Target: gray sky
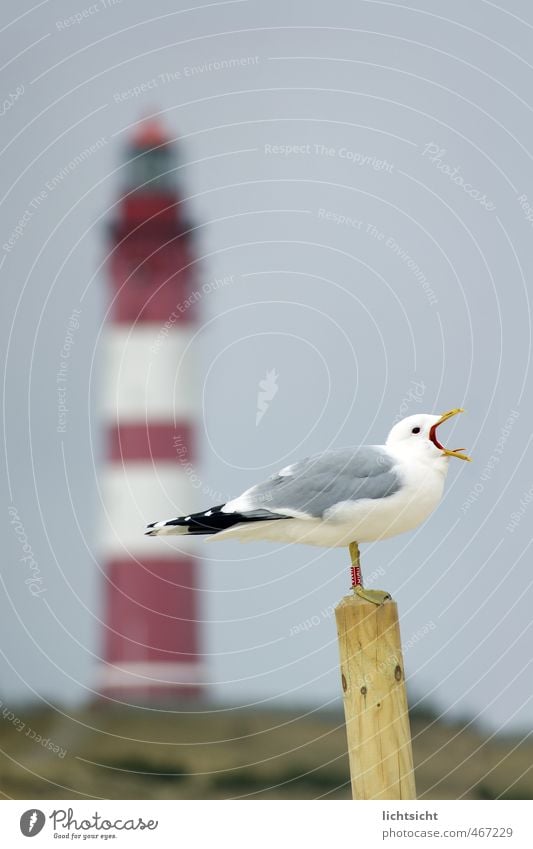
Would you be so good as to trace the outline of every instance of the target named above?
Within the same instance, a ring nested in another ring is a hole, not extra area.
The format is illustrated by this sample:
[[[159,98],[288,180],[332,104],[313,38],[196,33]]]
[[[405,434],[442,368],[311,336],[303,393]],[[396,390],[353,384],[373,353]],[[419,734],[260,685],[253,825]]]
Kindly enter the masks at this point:
[[[122,143],[141,114],[161,113],[172,133],[181,137],[181,181],[196,223],[201,282],[233,274],[233,281],[209,293],[201,302],[202,318],[194,348],[206,416],[199,467],[201,505],[237,492],[289,461],[330,446],[382,441],[399,414],[467,407],[447,442],[468,447],[476,463],[451,462],[445,501],[419,531],[363,548],[363,566],[399,601],[412,697],[430,700],[446,717],[475,716],[495,729],[531,727],[531,527],[533,519],[529,282],[532,270],[533,171],[531,145],[531,10],[526,2],[433,2],[414,5],[374,1],[198,3],[180,12],[169,2],[44,2],[3,10],[2,68],[1,337],[5,381],[3,605],[0,620],[0,693],[12,701],[38,697],[72,705],[87,699],[100,646],[99,495],[97,480],[102,451],[99,406],[102,367],[98,338],[105,309],[105,234],[121,182]],[[348,588],[347,552],[227,543],[200,547],[204,639],[214,697],[239,704],[330,705],[339,697],[336,637],[330,610]],[[69,364],[67,432],[57,434],[56,373],[72,310],[82,310]],[[10,507],[21,521],[47,593],[32,598]],[[279,390],[256,427],[258,383],[275,368]],[[94,144],[96,150],[51,190],[45,185],[80,152]],[[248,58],[238,67],[209,68],[209,63]]]

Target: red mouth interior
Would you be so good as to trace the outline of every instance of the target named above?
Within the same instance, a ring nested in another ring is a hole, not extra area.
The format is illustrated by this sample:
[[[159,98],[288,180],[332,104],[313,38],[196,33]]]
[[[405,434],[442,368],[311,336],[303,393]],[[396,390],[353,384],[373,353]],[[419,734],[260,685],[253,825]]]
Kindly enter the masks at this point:
[[[445,450],[445,448],[439,441],[436,434],[436,430],[439,424],[440,423],[435,423],[430,429],[429,434],[429,438],[433,443],[439,450]]]
[[[429,434],[429,438],[438,449],[443,451],[448,450],[439,441],[436,434],[436,430],[439,425],[444,422],[436,422],[430,429]],[[456,452],[459,451],[464,451],[464,448],[458,448],[452,450]]]

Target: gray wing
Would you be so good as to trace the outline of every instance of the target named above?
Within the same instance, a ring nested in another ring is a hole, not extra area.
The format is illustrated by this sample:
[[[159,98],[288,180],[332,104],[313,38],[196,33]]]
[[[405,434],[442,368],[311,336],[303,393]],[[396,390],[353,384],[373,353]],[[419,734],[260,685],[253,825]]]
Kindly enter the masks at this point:
[[[295,515],[322,518],[325,512],[339,502],[363,499],[377,499],[393,495],[401,486],[401,480],[394,469],[395,461],[382,446],[363,446],[352,448],[341,448],[310,457],[286,467],[268,480],[253,487],[225,506],[224,511],[252,512],[257,511],[286,515]]]

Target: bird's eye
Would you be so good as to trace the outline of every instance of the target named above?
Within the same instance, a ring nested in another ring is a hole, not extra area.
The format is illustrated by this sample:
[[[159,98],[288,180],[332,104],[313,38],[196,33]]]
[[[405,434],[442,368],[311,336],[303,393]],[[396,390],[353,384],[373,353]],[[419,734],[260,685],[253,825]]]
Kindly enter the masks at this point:
[[[412,433],[415,434],[416,434],[420,433],[421,429],[420,427],[416,427],[412,429]]]

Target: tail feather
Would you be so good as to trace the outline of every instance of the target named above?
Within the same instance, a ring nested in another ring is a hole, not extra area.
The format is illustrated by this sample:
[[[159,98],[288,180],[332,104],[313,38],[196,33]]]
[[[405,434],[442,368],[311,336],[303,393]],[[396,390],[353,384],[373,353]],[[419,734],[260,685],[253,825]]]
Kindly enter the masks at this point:
[[[182,534],[193,535],[212,535],[225,530],[237,524],[277,519],[283,519],[287,517],[277,515],[266,510],[257,510],[246,513],[232,512],[222,512],[223,504],[204,511],[192,514],[188,516],[180,517],[147,525],[145,535],[178,535]]]

